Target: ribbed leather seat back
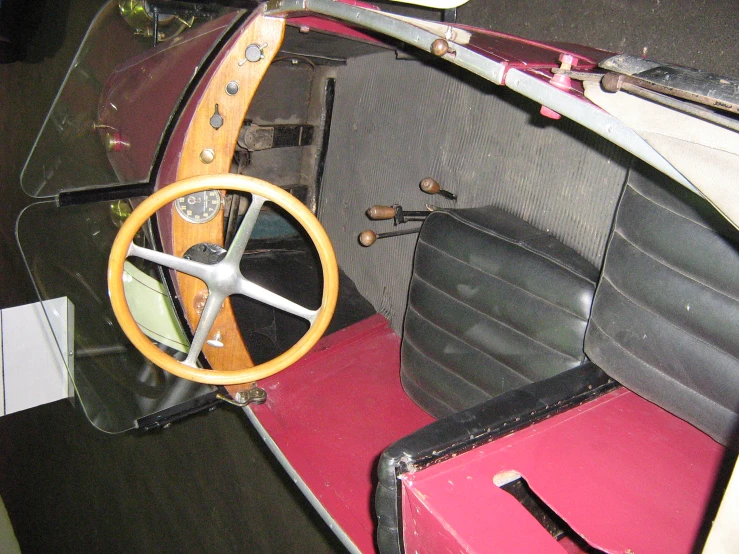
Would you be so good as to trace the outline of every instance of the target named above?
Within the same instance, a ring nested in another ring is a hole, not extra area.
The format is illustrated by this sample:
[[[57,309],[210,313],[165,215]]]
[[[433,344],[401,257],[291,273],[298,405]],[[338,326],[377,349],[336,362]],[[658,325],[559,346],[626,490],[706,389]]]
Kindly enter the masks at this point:
[[[588,356],[612,377],[630,389],[700,428],[722,443],[726,443],[737,425],[739,405],[739,234],[709,204],[681,186],[652,171],[632,172],[619,205],[594,303],[585,343]]]
[[[401,379],[407,393],[421,408],[438,418],[473,406],[499,394],[554,375],[584,362],[583,341],[598,272],[590,263],[552,237],[514,216],[492,207],[433,212],[424,223],[416,249],[401,351]]]

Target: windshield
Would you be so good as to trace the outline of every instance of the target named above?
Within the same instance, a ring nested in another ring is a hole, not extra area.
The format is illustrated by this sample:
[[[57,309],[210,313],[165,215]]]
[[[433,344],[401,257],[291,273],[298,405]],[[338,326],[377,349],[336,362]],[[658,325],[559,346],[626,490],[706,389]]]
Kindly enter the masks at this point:
[[[199,16],[160,16],[159,33],[160,42],[155,47],[150,31],[137,20],[122,17],[127,2],[111,1],[102,8],[91,25],[39,134],[21,175],[21,184],[24,191],[33,197],[52,197],[62,192],[145,182],[149,180],[162,137],[180,101],[203,62],[242,12],[221,10],[195,13]]]
[[[69,352],[72,356],[67,369],[76,392],[76,396],[91,423],[104,432],[115,433],[146,425],[153,414],[160,414],[175,406],[193,406],[210,401],[215,394],[213,387],[182,380],[158,368],[145,359],[128,340],[116,323],[107,295],[106,272],[111,245],[120,225],[139,199],[130,199],[61,207],[50,201],[34,203],[23,211],[17,222],[17,239],[41,300],[65,297],[71,302],[74,312],[74,341]],[[137,261],[126,265],[124,279],[131,308],[139,317],[139,324],[159,348],[176,357],[183,358],[189,344],[176,318],[159,266]],[[152,246],[152,230],[146,225],[134,241],[140,244]],[[47,302],[43,310],[54,309]],[[66,341],[58,341],[66,348]]]
[[[160,43],[156,47],[145,21],[122,17],[126,6],[142,6],[141,2],[111,1],[102,8],[91,25],[40,132],[24,168],[20,181],[25,192],[34,197],[54,197],[63,192],[149,182],[161,140],[192,80],[243,11],[197,7],[193,15],[161,16],[158,27]],[[25,208],[16,224],[17,239],[41,301],[66,296],[73,309],[73,344],[68,348],[62,337],[57,337],[78,400],[90,421],[101,430],[112,433],[156,425],[177,413],[215,403],[215,388],[181,380],[150,364],[130,343],[114,321],[107,295],[107,259],[119,225],[138,200],[132,199],[61,206],[53,201],[42,201]],[[140,326],[159,348],[177,358],[188,347],[159,267],[130,263],[125,268],[126,291]],[[144,228],[137,240],[153,245],[151,228]]]

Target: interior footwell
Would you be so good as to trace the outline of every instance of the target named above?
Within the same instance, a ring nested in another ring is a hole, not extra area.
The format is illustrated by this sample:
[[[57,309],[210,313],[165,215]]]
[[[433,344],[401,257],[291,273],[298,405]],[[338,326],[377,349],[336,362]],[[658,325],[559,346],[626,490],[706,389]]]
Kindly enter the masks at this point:
[[[312,247],[300,235],[275,239],[254,240],[242,259],[241,270],[246,278],[301,305],[314,309],[320,306],[322,287],[320,264]],[[309,328],[306,321],[244,296],[236,295],[232,297],[232,304],[241,334],[255,363],[259,364],[271,359],[286,351],[302,337]],[[340,269],[339,296],[334,316],[325,334],[330,334],[373,315],[375,311],[372,306],[358,291],[352,280]]]

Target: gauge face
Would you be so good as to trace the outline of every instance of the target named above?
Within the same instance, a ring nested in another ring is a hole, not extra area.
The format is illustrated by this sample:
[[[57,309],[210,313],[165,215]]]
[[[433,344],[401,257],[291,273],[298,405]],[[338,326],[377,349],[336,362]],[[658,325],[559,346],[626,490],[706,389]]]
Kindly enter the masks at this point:
[[[189,222],[198,224],[210,221],[216,216],[221,207],[222,202],[221,193],[216,190],[209,190],[190,194],[176,200],[175,203],[176,210],[181,217]]]

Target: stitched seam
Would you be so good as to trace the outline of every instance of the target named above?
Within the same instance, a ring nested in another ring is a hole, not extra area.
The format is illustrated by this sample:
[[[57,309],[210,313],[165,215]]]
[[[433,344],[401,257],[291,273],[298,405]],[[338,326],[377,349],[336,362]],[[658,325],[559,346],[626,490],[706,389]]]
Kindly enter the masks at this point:
[[[425,391],[423,385],[412,375],[406,371],[404,372],[404,376],[406,380],[410,380],[423,394],[434,401],[439,403],[446,407],[452,414],[458,411],[445,401],[440,398]]]
[[[462,305],[477,313],[482,315],[489,319],[498,323],[502,326],[527,339],[532,342],[572,360],[579,361],[578,359],[564,352],[562,352],[553,347],[541,342],[493,317],[480,311],[473,307],[453,297],[416,275],[415,278],[429,286],[443,295],[449,298],[454,302]],[[429,319],[421,314],[418,310],[414,308],[414,311],[420,316],[427,320]]]
[[[701,397],[713,404],[727,411],[731,411],[726,407],[712,399],[699,392],[694,390],[680,381],[645,361],[629,350],[608,333],[595,322],[591,320],[591,324],[612,341],[615,346],[621,350],[628,356],[637,361],[644,363],[665,378],[673,382],[679,386],[692,392],[696,395]]]
[[[627,185],[637,194],[652,204],[674,215],[690,222],[709,231],[718,236],[714,229],[699,221],[697,221],[685,215],[680,213],[648,196],[639,190],[636,189],[632,184]]]
[[[427,246],[435,250],[442,255],[452,259],[484,275],[487,275],[496,280],[507,284],[542,302],[583,321],[587,319],[567,309],[529,291],[516,284],[491,273],[489,273],[466,262],[428,243],[423,243]],[[414,276],[420,277],[417,272]]]
[[[506,242],[522,248],[534,254],[550,261],[568,272],[581,279],[591,282],[589,279],[569,266],[565,265],[557,259],[551,257],[545,253],[534,249],[529,246],[527,242],[542,236],[551,236],[565,247],[569,247],[551,235],[540,230],[521,219],[525,223],[540,232],[522,241],[517,241],[509,238],[495,231],[488,229],[468,220],[464,219],[455,213],[448,211],[435,212],[441,215],[448,215],[463,224],[474,228],[484,233],[488,234]],[[579,254],[573,250],[574,254]]]
[[[653,311],[647,307],[641,304],[629,296],[614,283],[608,276],[604,276],[604,279],[624,298],[639,308],[649,313],[663,321],[667,324],[681,332],[692,337],[696,340],[717,351],[722,353],[731,358],[739,362],[739,358],[736,356],[711,343],[705,341],[705,340],[689,331],[675,324],[660,314]],[[591,322],[594,320],[591,316]]]
[[[516,375],[530,383],[534,382],[532,379],[487,353],[455,337],[443,329],[434,324],[429,321],[424,319],[430,325],[439,329],[439,331],[458,340],[472,349],[478,352],[484,357],[489,359],[491,364],[496,364],[509,370],[512,374]],[[421,345],[411,337],[405,336],[403,342],[408,342],[418,351],[423,353],[424,357],[430,360],[440,366],[446,368],[440,361],[425,352]],[[480,386],[450,369],[447,369],[447,371],[459,377],[484,391]],[[416,312],[419,318],[424,317]]]
[[[420,318],[421,318],[430,325],[445,334],[454,338],[460,342],[490,358],[491,359],[496,361],[513,372],[522,375],[520,372],[506,363],[488,354],[461,338],[457,337],[451,333],[425,317],[417,310],[411,306],[408,307]],[[403,340],[408,340],[405,336]]]
[[[406,339],[406,342],[408,342],[420,356],[434,364],[444,371],[446,373],[465,383],[470,387],[487,396],[492,396],[487,392],[481,386],[471,381],[459,374],[444,366],[432,357],[425,353],[423,349],[421,349],[417,343],[410,339]]]
[[[681,275],[687,279],[735,302],[739,303],[739,299],[729,294],[719,290],[689,275],[663,260],[648,252],[635,243],[630,240],[620,232],[616,234],[634,248],[659,264]]]

